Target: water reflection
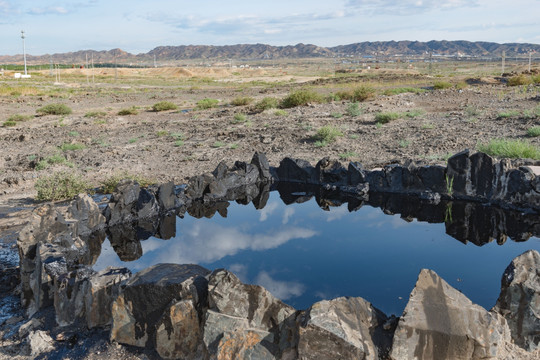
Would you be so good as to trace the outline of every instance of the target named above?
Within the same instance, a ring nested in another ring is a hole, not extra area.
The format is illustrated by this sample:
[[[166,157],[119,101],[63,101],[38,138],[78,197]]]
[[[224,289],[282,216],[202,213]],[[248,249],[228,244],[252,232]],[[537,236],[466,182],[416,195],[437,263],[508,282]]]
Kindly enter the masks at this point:
[[[279,183],[276,192],[269,192],[269,188],[253,190],[235,202],[194,203],[177,217],[172,216],[139,223],[128,227],[110,228],[95,266],[98,270],[110,265],[126,266],[135,272],[156,263],[196,263],[211,269],[225,267],[236,273],[242,281],[264,286],[276,296],[298,308],[305,308],[315,301],[341,296],[362,296],[389,314],[400,314],[421,268],[433,269],[453,286],[464,292],[473,301],[488,308],[496,301],[500,287],[500,278],[505,268],[514,257],[531,248],[540,250],[538,217],[472,203],[457,202],[434,205],[415,198],[373,194],[367,199],[310,187],[291,189]],[[470,242],[477,246],[463,246]]]

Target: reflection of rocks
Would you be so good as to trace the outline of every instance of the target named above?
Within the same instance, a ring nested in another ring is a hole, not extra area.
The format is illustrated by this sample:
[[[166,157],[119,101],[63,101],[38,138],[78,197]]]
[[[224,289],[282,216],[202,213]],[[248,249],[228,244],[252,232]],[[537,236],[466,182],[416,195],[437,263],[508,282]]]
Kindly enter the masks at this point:
[[[109,228],[109,241],[115,252],[122,261],[134,261],[141,257],[143,253],[142,251],[141,240],[137,236],[137,228],[130,225],[120,225]]]
[[[386,315],[361,298],[353,298],[343,297],[327,301],[321,301],[312,305],[303,316],[305,320],[301,326],[299,340],[299,356],[304,359],[332,358],[336,353],[345,358],[377,359],[386,357],[390,348],[393,332],[384,330],[383,326],[387,321]]]
[[[422,270],[395,332],[391,355],[393,359],[489,359],[498,359],[504,349],[504,343],[510,341],[510,333],[506,321],[498,314],[489,312],[479,306],[474,304],[460,292],[450,286],[434,272],[430,270]]]
[[[513,340],[516,344],[525,349],[531,351],[540,347],[540,255],[537,251],[531,250],[514,259],[505,271],[502,277],[502,287],[500,296],[493,310],[498,312],[506,318],[508,322]]]

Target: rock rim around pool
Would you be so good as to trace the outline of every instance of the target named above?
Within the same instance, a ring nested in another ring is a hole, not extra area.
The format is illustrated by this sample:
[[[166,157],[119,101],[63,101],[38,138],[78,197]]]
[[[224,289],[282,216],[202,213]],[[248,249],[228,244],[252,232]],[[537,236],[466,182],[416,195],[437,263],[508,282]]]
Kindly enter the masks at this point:
[[[65,213],[49,203],[35,210],[29,224],[20,234],[18,244],[21,261],[22,299],[30,315],[47,306],[55,306],[59,326],[86,320],[88,328],[112,325],[111,339],[134,346],[154,347],[163,358],[231,357],[238,356],[258,358],[316,358],[321,354],[351,358],[412,357],[422,358],[442,354],[449,358],[495,358],[503,352],[498,343],[514,343],[528,351],[538,349],[538,321],[539,255],[535,250],[516,258],[503,277],[503,288],[496,307],[489,312],[473,303],[429,270],[422,270],[404,314],[397,323],[361,298],[341,298],[315,304],[308,310],[296,310],[276,299],[265,288],[241,283],[235,275],[225,270],[210,271],[196,265],[158,264],[133,276],[121,269],[110,270],[108,274],[94,272],[90,267],[95,260],[94,250],[100,248],[104,233],[114,225],[137,222],[173,212],[197,201],[217,202],[242,193],[246,201],[253,201],[268,183],[277,180],[319,185],[328,191],[356,192],[360,197],[382,192],[420,196],[426,192],[448,198],[461,198],[521,209],[538,210],[539,180],[527,162],[516,168],[508,161],[497,162],[485,156],[465,152],[455,155],[447,168],[422,166],[411,162],[405,166],[390,165],[380,170],[366,171],[357,163],[345,169],[339,162],[324,159],[314,167],[303,161],[283,160],[278,169],[267,167],[260,153],[249,163],[238,162],[231,168],[221,163],[214,172],[192,180],[185,191],[177,192],[172,183],[143,190],[134,182],[121,182],[103,216],[95,203],[83,195],[79,196]],[[94,304],[103,306],[104,318],[96,318]],[[451,189],[447,186],[449,175],[455,182]],[[105,288],[98,297],[95,288]],[[425,310],[414,317],[420,306]],[[194,330],[186,337],[189,328]]]

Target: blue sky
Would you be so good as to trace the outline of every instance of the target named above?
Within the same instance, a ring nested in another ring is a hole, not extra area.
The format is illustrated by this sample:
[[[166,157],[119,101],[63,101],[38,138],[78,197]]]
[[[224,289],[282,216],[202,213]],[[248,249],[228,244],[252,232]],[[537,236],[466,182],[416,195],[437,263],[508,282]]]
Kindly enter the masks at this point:
[[[0,55],[22,54],[21,28],[26,31],[27,54],[38,55],[89,49],[104,50],[119,48],[132,53],[146,52],[160,45],[227,45],[243,43],[262,43],[274,45],[293,45],[299,43],[309,43],[322,46],[333,46],[365,41],[410,40],[426,41],[433,40],[455,40],[540,43],[540,0],[407,0],[401,1],[379,0],[312,0],[230,1],[198,0],[180,1],[160,0],[144,1],[108,0],[42,1],[0,0]]]

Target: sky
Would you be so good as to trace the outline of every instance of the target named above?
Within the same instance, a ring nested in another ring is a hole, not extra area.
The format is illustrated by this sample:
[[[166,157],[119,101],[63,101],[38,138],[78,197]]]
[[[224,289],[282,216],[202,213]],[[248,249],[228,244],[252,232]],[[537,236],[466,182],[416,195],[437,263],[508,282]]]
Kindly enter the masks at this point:
[[[414,40],[420,41],[441,40],[461,40],[499,42],[540,43],[540,0],[405,0],[401,1],[381,0],[275,0],[268,1],[170,0],[76,0],[72,1],[34,0],[0,0],[0,55],[22,54],[21,30],[26,31],[26,54],[39,55],[84,50],[107,50],[118,48],[135,54],[147,52],[158,46],[197,45],[224,45],[261,43],[280,46],[302,43],[329,47],[367,41]]]

